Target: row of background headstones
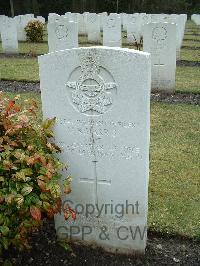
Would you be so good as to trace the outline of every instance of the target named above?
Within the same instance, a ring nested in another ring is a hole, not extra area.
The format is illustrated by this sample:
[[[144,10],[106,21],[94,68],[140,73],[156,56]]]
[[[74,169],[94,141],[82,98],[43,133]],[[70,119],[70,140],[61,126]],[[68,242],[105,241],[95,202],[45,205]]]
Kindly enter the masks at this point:
[[[152,53],[152,90],[163,90],[173,92],[175,88],[176,56],[179,57],[179,52],[184,34],[185,24],[187,17],[186,15],[166,15],[128,14],[118,15],[120,14],[110,14],[109,16],[105,13],[100,15],[93,13],[81,14],[71,13],[67,13],[62,16],[55,14],[49,14],[48,23],[48,43],[50,52],[78,47],[78,34],[88,34],[88,41],[96,43],[100,41],[101,34],[101,30],[103,30],[103,46],[121,47],[122,42],[122,38],[121,34],[122,30],[127,31],[128,39],[129,43],[139,42],[142,36],[144,40],[144,51]],[[5,18],[6,26],[4,25],[5,32],[2,30],[3,41],[2,45],[6,47],[9,52],[17,51],[18,47],[17,39],[25,40],[25,33],[24,28],[29,21],[34,19],[33,14],[22,16],[18,16],[13,19]],[[21,26],[17,28],[17,35],[16,32],[16,24]],[[6,36],[3,35],[4,32]]]
[[[177,28],[176,32],[177,32],[176,40],[177,50],[178,57],[184,34],[185,24],[188,16],[184,14],[180,15],[150,14],[141,13],[129,14],[111,14],[108,17],[107,13],[98,14],[92,13],[83,13],[85,14],[73,13],[68,12],[64,15],[60,16],[56,14],[50,13],[49,16],[49,24],[54,22],[60,20],[65,17],[70,21],[78,23],[78,33],[88,35],[88,42],[94,42],[99,43],[101,35],[101,31],[104,27],[105,38],[103,44],[105,46],[121,46],[121,34],[115,31],[116,34],[115,39],[118,39],[117,43],[111,40],[112,36],[110,32],[113,25],[112,21],[118,24],[118,29],[121,29],[119,25],[121,23],[123,31],[127,31],[127,41],[131,44],[135,42],[139,43],[140,39],[143,35],[142,30],[144,25],[151,22],[168,22],[175,23]],[[22,41],[26,41],[26,36],[24,28],[29,21],[34,19],[34,14],[27,14],[14,17],[13,20],[16,22],[11,25],[13,23],[5,16],[0,16],[0,28],[2,35],[5,29],[6,38],[11,30],[12,34],[12,40],[16,39],[15,34],[13,33],[15,25],[17,27],[17,40]],[[67,48],[77,47],[76,40],[79,40],[76,36],[76,27],[72,26],[75,32],[73,36],[74,40]],[[103,26],[107,23],[109,24],[110,20],[110,25],[108,25],[109,31],[105,31],[108,29]],[[35,18],[38,19],[44,23],[45,19],[42,17]],[[9,25],[10,30],[8,32],[5,23]],[[54,51],[51,48],[50,51]],[[16,43],[14,46],[17,47]]]
[[[26,35],[25,28],[29,21],[36,20],[38,20],[45,24],[45,18],[39,16],[35,18],[33,14],[25,14],[27,15],[22,15],[16,16],[13,18],[8,17],[4,15],[0,15],[0,32],[2,43],[2,47],[4,52],[7,53],[17,53],[18,51],[18,41],[26,41]]]
[[[200,24],[200,14],[193,14],[191,17],[191,19],[195,24],[199,26]]]
[[[187,15],[157,15],[157,20],[153,14],[154,22],[152,22],[151,15],[146,15],[142,23],[141,21],[145,14],[138,14],[126,15],[126,23],[124,23],[125,19],[121,19],[120,14],[111,14],[108,16],[105,14],[100,15],[93,13],[85,14],[85,20],[82,14],[66,13],[63,17],[56,14],[50,14],[48,21],[48,37],[49,51],[51,52],[78,47],[78,33],[81,34],[88,35],[88,41],[91,43],[99,43],[101,38],[101,29],[103,32],[103,45],[113,47],[121,47],[122,43],[122,30],[127,31],[127,39],[129,43],[139,43],[143,36],[143,51],[151,53],[152,71],[152,90],[160,90],[169,92],[173,92],[175,88],[176,58],[179,58],[180,54],[180,50],[184,34],[185,27],[185,23],[187,19]],[[79,22],[82,18],[82,23]]]
[[[170,15],[162,14],[147,14],[143,13],[127,14],[119,14],[113,13],[108,16],[107,13],[95,14],[97,13],[83,13],[83,14],[67,12],[65,15],[60,16],[56,14],[50,13],[48,19],[49,23],[53,22],[58,21],[64,17],[73,22],[78,23],[78,34],[88,35],[88,42],[94,42],[99,43],[101,36],[101,31],[106,32],[106,28],[105,25],[110,23],[109,28],[111,29],[113,23],[111,21],[115,20],[116,26],[120,30],[121,29],[119,25],[120,23],[122,26],[122,30],[127,32],[127,37],[128,43],[132,44],[136,41],[138,43],[143,35],[142,29],[145,24],[152,22],[166,22],[175,23],[177,28],[176,32],[177,32],[176,40],[177,50],[177,55],[180,51],[180,49],[184,36],[185,24],[187,20],[187,15],[183,14],[179,15],[174,14]],[[107,42],[107,38],[104,38],[103,45],[110,46],[116,46],[115,42],[111,40]],[[120,39],[121,34],[116,34],[116,38]],[[109,31],[109,40],[112,36]],[[118,40],[118,41],[120,47],[121,40]]]

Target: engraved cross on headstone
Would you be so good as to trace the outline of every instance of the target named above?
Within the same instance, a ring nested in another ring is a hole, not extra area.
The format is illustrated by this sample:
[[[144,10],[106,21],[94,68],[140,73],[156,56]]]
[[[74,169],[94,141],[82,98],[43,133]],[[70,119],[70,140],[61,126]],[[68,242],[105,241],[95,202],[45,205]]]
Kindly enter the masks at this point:
[[[80,182],[93,183],[94,183],[95,189],[94,187],[95,191],[95,204],[99,205],[98,204],[98,189],[99,185],[111,185],[111,180],[107,180],[106,178],[98,179],[97,172],[97,165],[98,161],[92,161],[92,162],[94,165],[94,178],[80,178]]]
[[[94,132],[94,124],[92,119],[91,121],[91,125],[90,130],[92,142],[92,146],[91,150],[93,158],[92,162],[93,164],[93,176],[95,177],[89,178],[80,178],[80,182],[91,183],[95,184],[94,185],[95,193],[95,204],[99,205],[98,204],[98,191],[99,185],[111,185],[111,180],[109,180],[105,178],[100,179],[98,178],[97,167],[97,163],[98,163],[96,154],[95,145],[95,141],[101,138],[96,138]]]
[[[158,82],[158,90],[160,86],[160,68],[164,66],[165,66],[165,64],[161,64],[160,61],[160,57],[159,60],[157,64],[154,64],[154,66],[158,68],[158,78],[157,76]]]

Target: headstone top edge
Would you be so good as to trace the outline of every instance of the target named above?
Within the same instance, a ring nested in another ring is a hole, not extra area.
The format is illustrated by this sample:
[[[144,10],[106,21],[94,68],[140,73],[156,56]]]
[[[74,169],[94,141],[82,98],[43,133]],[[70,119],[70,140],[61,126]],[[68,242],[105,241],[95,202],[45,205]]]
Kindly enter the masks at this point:
[[[39,62],[40,62],[44,59],[52,56],[61,55],[61,54],[73,51],[82,51],[97,50],[114,51],[129,54],[134,54],[143,56],[146,58],[150,58],[150,53],[136,50],[132,49],[116,47],[100,46],[93,46],[89,47],[81,47],[77,48],[67,49],[56,51],[46,54],[39,56],[38,57]]]

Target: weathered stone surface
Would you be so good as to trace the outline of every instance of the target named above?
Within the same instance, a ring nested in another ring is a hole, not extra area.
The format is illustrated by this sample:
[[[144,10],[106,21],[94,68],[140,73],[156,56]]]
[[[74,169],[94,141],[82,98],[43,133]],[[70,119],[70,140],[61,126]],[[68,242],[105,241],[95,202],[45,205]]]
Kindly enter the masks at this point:
[[[63,162],[68,162],[70,166],[67,172],[63,171],[63,177],[69,174],[73,176],[72,187],[72,193],[68,196],[62,195],[63,208],[68,204],[77,211],[77,219],[73,221],[65,221],[63,212],[55,217],[57,234],[61,237],[70,238],[84,243],[98,245],[110,251],[130,253],[137,252],[144,252],[146,240],[149,160],[149,132],[150,124],[149,120],[150,94],[150,54],[127,49],[102,47],[103,48],[91,47],[61,51],[39,57],[41,87],[43,111],[44,117],[56,117],[56,124],[54,129],[56,143],[63,149],[60,158]]]

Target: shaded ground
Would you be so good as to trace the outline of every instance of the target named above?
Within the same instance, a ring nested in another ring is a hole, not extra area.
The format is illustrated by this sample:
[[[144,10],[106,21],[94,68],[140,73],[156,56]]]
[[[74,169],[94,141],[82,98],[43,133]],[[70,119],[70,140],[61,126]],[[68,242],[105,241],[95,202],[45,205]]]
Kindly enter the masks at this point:
[[[200,50],[200,47],[190,46],[184,46],[186,45],[182,46],[182,48],[190,50]]]
[[[184,60],[180,60],[178,61],[177,62],[177,66],[183,66],[196,67],[200,67],[200,61],[192,61]]]
[[[200,42],[200,40],[187,38],[184,38],[184,41],[189,41],[196,42]]]
[[[22,53],[10,54],[0,53],[0,58],[20,58],[24,59],[29,58],[35,58],[43,54],[38,54],[26,53]]]
[[[196,33],[187,33],[186,31],[185,35],[188,36],[186,35],[191,36],[200,36],[200,34]]]
[[[185,103],[197,105],[200,105],[200,94],[190,93],[180,93],[176,92],[175,94],[169,94],[157,92],[151,94],[151,99],[152,101],[170,103],[174,104],[179,103]],[[8,92],[40,92],[40,87],[39,83],[27,82],[9,81],[5,81],[1,80],[0,83],[0,90]]]
[[[101,250],[88,247],[84,247],[79,245],[72,245],[72,251],[65,251],[65,249],[59,246],[56,239],[53,223],[46,223],[40,231],[34,233],[30,242],[32,246],[31,250],[27,252],[20,252],[14,249],[8,251],[4,256],[12,260],[15,265],[25,266],[30,265],[38,266],[47,265],[52,266],[56,265],[60,266],[65,265],[105,265],[103,266],[110,265],[152,265],[177,265],[200,266],[200,243],[178,237],[160,236],[149,232],[149,237],[145,256],[139,256],[139,257],[109,254]]]

